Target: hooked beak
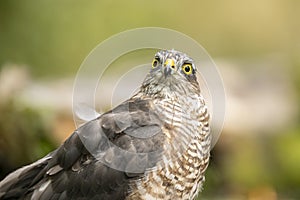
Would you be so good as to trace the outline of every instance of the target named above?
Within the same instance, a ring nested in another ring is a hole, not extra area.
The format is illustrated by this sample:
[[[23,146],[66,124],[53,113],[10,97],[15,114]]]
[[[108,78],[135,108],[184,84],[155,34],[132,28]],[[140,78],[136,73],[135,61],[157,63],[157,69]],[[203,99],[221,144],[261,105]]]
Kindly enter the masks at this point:
[[[167,59],[165,63],[164,64],[164,74],[165,78],[169,76],[174,73],[175,69],[175,61],[172,59]]]

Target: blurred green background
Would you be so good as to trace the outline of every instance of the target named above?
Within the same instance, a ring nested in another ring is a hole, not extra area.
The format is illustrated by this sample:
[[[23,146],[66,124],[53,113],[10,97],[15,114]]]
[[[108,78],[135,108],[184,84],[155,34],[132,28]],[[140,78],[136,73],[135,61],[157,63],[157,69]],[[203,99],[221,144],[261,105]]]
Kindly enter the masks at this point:
[[[212,160],[207,173],[207,181],[199,198],[206,199],[300,199],[300,114],[299,110],[300,86],[300,1],[290,0],[240,1],[236,0],[220,1],[137,1],[86,1],[30,0],[26,1],[4,0],[0,2],[0,176],[1,180],[10,171],[39,158],[59,145],[75,128],[72,117],[72,84],[78,69],[83,60],[95,46],[112,35],[132,28],[154,26],[174,29],[190,36],[203,45],[216,62],[223,77],[227,96],[227,109],[224,130],[212,153]]]

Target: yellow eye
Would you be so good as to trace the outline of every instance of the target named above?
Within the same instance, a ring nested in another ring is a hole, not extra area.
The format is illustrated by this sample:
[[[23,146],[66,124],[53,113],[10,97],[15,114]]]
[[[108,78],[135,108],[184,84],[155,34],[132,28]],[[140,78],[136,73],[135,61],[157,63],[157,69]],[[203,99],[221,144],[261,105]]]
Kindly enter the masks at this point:
[[[154,60],[152,62],[152,68],[154,68],[158,66],[159,62],[160,61],[156,58],[154,58]]]
[[[182,67],[183,72],[188,75],[192,74],[193,71],[192,66],[191,64],[184,64]]]

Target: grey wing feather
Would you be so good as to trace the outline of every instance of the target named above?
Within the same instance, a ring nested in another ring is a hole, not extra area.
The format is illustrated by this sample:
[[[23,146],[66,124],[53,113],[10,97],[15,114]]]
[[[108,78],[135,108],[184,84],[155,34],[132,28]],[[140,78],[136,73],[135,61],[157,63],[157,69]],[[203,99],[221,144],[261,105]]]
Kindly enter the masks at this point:
[[[160,120],[151,109],[148,101],[142,100],[128,100],[114,109],[87,123],[78,129],[56,150],[32,164],[24,167],[12,173],[3,180],[0,184],[0,199],[103,199],[123,199],[128,195],[129,187],[129,182],[141,177],[146,168],[136,173],[128,173],[110,166],[122,165],[122,158],[118,157],[116,149],[121,149],[130,153],[145,153],[161,149],[163,144],[163,139]],[[132,159],[126,162],[125,167],[130,167],[137,164]],[[156,158],[151,158],[152,162],[151,167],[159,160],[159,153]],[[153,135],[150,137],[145,137],[142,135]],[[113,144],[120,148],[112,148]],[[98,159],[102,156],[105,160]]]

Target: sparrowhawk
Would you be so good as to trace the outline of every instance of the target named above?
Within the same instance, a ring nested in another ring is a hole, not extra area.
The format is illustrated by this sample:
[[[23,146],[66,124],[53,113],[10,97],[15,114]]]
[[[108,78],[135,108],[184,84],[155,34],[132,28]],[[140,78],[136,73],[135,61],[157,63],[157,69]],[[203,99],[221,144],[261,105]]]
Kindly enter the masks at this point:
[[[202,187],[204,180],[204,174],[209,162],[211,136],[209,132],[209,114],[196,77],[196,67],[192,59],[185,54],[175,50],[162,50],[156,53],[152,63],[152,67],[137,92],[131,97],[116,107],[79,127],[60,147],[39,160],[13,172],[0,182],[0,199],[57,199],[61,200],[66,199],[150,199],[194,199]]]

